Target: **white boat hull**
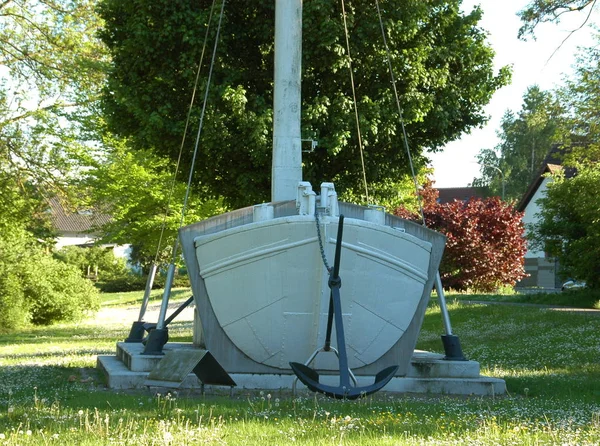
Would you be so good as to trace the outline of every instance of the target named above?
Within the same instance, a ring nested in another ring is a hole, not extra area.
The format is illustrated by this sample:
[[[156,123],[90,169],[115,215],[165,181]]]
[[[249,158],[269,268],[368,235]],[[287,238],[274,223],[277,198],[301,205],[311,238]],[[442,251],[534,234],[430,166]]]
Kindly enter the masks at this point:
[[[289,362],[303,362],[317,349],[323,346],[329,305],[328,275],[321,256],[315,217],[306,215],[285,215],[254,222],[246,215],[247,223],[234,224],[224,216],[219,217],[226,227],[220,230],[209,222],[181,229],[181,238],[203,331],[204,344],[229,372],[246,372],[257,373],[278,370],[282,373],[290,373]],[[347,212],[358,214],[345,220],[340,269],[342,306],[349,366],[357,373],[409,361],[413,351],[443,247],[443,236],[391,216],[397,226],[375,223],[361,219],[361,207],[348,205]],[[338,217],[323,216],[320,220],[320,234],[326,258],[332,265],[337,231]],[[321,370],[337,370],[337,361],[334,355],[320,354],[314,366]],[[291,206],[283,205],[281,214],[290,213]]]

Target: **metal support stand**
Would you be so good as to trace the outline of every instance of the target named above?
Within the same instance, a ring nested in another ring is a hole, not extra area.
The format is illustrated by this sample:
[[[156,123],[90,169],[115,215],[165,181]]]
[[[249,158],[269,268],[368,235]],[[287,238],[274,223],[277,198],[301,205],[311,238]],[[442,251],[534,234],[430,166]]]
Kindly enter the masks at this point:
[[[165,319],[175,271],[175,264],[171,263],[168,270],[161,305],[158,322],[155,329],[150,332],[144,350],[141,354],[148,355],[153,355],[162,354],[162,350],[168,339],[168,330],[165,324]]]
[[[192,295],[182,304],[165,320],[164,325],[165,329],[185,308],[191,304],[194,299],[194,296]]]
[[[157,331],[157,324],[153,324],[145,323],[143,328],[149,331],[149,336],[145,344],[146,346],[144,352],[141,354],[151,355],[162,354],[162,349],[168,340],[168,325],[193,301],[194,297],[190,296],[186,301],[169,316],[164,322],[163,329]]]
[[[124,342],[129,343],[138,343],[143,341],[146,332],[145,327],[146,322],[140,321],[134,321],[131,328],[128,336]]]
[[[142,342],[145,334],[146,327],[143,321],[153,284],[157,268],[156,264],[152,264],[148,276],[142,303],[137,321],[133,322],[129,335],[125,342],[129,343]]]
[[[440,276],[439,271],[436,273],[435,286],[438,296],[444,326],[446,334],[441,336],[442,341],[444,348],[445,355],[444,360],[467,361],[463,353],[458,336],[453,335],[450,320]]]
[[[164,346],[168,340],[168,328],[158,329],[151,330],[146,341],[145,348],[141,355],[162,355]]]

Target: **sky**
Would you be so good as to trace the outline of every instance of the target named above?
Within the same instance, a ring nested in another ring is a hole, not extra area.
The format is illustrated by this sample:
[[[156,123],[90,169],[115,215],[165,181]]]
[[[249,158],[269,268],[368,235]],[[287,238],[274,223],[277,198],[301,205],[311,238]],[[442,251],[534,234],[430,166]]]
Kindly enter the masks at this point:
[[[476,160],[476,156],[482,148],[495,148],[499,141],[496,133],[500,126],[501,118],[507,109],[517,112],[521,109],[522,98],[528,87],[535,84],[546,90],[560,86],[565,75],[572,73],[572,67],[575,62],[578,47],[592,45],[593,30],[587,27],[574,33],[552,57],[552,55],[571,30],[578,28],[585,21],[586,13],[567,13],[559,24],[543,24],[535,31],[536,41],[530,38],[525,42],[516,39],[521,22],[515,14],[530,2],[527,0],[463,0],[463,11],[470,11],[474,5],[481,5],[484,15],[479,25],[489,32],[489,43],[496,52],[495,63],[496,68],[511,64],[513,68],[512,83],[496,92],[485,111],[491,117],[488,123],[483,129],[474,129],[471,133],[445,146],[441,153],[429,155],[434,169],[433,177],[436,188],[469,186],[475,177],[479,176],[479,166]],[[599,23],[596,12],[590,22]]]

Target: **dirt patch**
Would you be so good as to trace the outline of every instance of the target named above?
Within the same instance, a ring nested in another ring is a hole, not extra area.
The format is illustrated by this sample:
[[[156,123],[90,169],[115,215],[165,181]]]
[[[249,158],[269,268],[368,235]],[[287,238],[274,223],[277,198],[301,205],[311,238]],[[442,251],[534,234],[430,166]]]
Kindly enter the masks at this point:
[[[138,320],[140,307],[138,306],[125,307],[102,307],[94,316],[85,322],[89,324],[97,324],[100,320],[104,323],[108,322],[112,324],[124,324],[128,325],[132,322]],[[144,318],[145,321],[154,322],[158,321],[160,309],[160,304],[148,305]],[[178,321],[193,321],[195,308],[193,302],[179,314],[176,319]],[[186,301],[182,300],[169,303],[167,313],[167,317],[175,311],[178,307]]]

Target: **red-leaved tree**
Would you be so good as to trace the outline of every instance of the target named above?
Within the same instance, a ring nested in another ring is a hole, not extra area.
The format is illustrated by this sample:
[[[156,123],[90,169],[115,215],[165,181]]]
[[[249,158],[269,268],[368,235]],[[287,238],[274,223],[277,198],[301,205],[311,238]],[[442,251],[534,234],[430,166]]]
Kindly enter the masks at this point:
[[[431,185],[427,185],[422,192],[425,221],[427,226],[446,235],[447,239],[445,251],[440,267],[440,272],[444,288],[448,289],[463,290],[469,289],[487,292],[493,291],[504,285],[512,285],[527,275],[524,270],[524,257],[526,250],[522,213],[516,211],[513,206],[496,198],[474,199],[464,202],[456,200],[451,203],[440,204],[436,202],[437,194],[431,191]],[[400,217],[422,222],[421,216],[399,207],[394,213]]]

